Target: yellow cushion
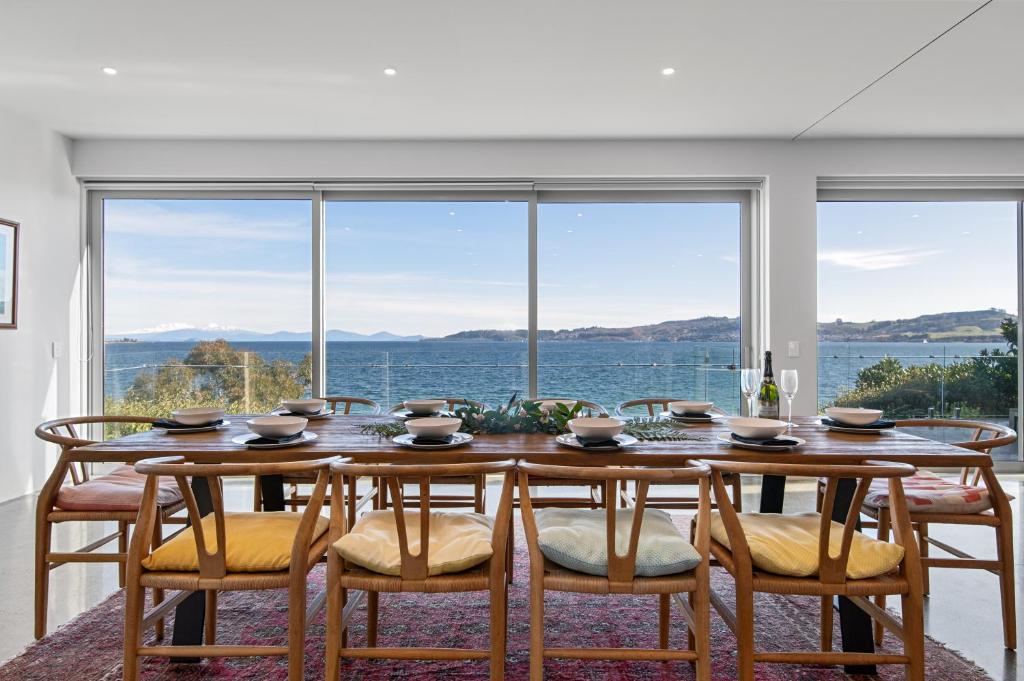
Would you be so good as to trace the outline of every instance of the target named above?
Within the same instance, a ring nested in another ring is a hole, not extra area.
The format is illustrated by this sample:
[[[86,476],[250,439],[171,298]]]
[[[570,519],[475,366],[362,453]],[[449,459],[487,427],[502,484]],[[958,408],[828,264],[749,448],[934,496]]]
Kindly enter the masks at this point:
[[[449,513],[431,512],[428,554],[428,572],[431,576],[462,571],[482,563],[493,555],[491,543],[493,520],[485,515],[474,513]],[[401,561],[395,513],[391,510],[379,510],[364,514],[355,524],[350,532],[339,539],[333,546],[339,555],[347,561],[378,573],[397,576],[401,575]],[[405,521],[410,555],[418,555],[420,548],[420,511],[406,511]]]
[[[818,559],[820,514],[812,512],[794,515],[749,513],[738,514],[750,549],[752,562],[757,569],[780,575],[799,577],[816,576],[819,569]],[[879,576],[895,569],[903,559],[905,549],[899,545],[875,540],[859,532],[854,532],[846,573],[847,579],[861,579]],[[711,522],[710,533],[713,539],[731,549],[720,512],[713,512]],[[829,537],[830,555],[837,556],[841,545],[843,526],[833,521]]]
[[[279,571],[289,568],[292,548],[302,514],[291,512],[249,512],[245,513],[225,513],[226,565],[227,572],[256,572]],[[145,569],[157,571],[199,571],[197,551],[193,530],[189,527],[159,547],[141,563]],[[208,551],[213,552],[217,547],[215,518],[212,513],[202,519],[203,532]],[[317,537],[329,528],[329,519],[321,516],[317,520],[313,535]]]

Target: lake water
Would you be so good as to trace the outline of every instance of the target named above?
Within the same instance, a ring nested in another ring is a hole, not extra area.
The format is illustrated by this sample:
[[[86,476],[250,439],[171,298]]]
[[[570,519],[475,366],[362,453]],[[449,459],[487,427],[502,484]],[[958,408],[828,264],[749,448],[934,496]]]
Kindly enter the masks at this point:
[[[724,342],[624,342],[563,341],[539,343],[538,389],[539,395],[584,397],[610,408],[625,400],[643,396],[668,396],[711,400],[730,412],[738,411],[741,398],[739,384],[739,344]],[[327,393],[367,396],[387,406],[409,398],[433,396],[469,397],[495,405],[506,401],[514,392],[527,393],[527,346],[521,342],[332,342],[327,344]],[[1002,344],[964,343],[823,343],[819,344],[818,369],[818,400],[821,405],[831,402],[842,391],[853,387],[858,370],[887,355],[898,357],[904,364],[949,363],[977,355],[983,349],[1005,349]],[[172,358],[184,358],[193,343],[107,343],[105,394],[119,398],[140,372],[152,372]],[[260,354],[267,362],[280,358],[297,364],[310,349],[308,342],[237,342],[233,347]],[[786,361],[782,358],[776,361],[776,372]],[[814,386],[801,385],[806,392]]]

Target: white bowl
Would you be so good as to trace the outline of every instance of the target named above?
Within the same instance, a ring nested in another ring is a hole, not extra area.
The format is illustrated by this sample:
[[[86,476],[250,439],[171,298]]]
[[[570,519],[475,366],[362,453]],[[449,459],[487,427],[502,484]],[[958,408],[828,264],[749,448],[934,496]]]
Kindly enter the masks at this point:
[[[405,425],[410,434],[416,437],[425,437],[444,438],[457,432],[462,424],[461,418],[445,417],[431,417],[429,418],[421,418],[409,419],[405,421]]]
[[[293,399],[289,400],[282,400],[281,405],[290,412],[304,414],[316,414],[322,411],[326,405],[326,401],[322,399]]]
[[[446,400],[426,399],[421,400],[406,400],[403,404],[404,408],[414,415],[419,415],[428,416],[442,410],[447,403]]]
[[[308,422],[307,418],[292,416],[263,416],[250,419],[246,422],[250,430],[264,437],[277,438],[287,437],[302,432]]]
[[[186,408],[172,411],[171,414],[173,420],[184,425],[193,426],[204,426],[221,420],[225,414],[225,410],[220,408],[203,408]]]
[[[538,402],[539,409],[544,413],[549,413],[553,410],[560,404],[564,405],[570,412],[576,405],[578,401],[572,400],[563,400],[552,399],[548,400],[542,400]]]
[[[884,411],[874,409],[856,408],[830,407],[825,409],[826,415],[831,419],[844,424],[859,426],[867,425],[873,423],[882,417]]]
[[[695,415],[706,414],[714,406],[714,402],[688,401],[673,401],[668,404],[669,411],[673,414],[678,415]]]
[[[754,439],[769,439],[780,436],[787,428],[787,423],[783,421],[772,419],[744,417],[728,418],[728,425],[733,433],[742,437]]]
[[[588,438],[592,438],[611,439],[622,432],[625,426],[624,422],[618,419],[608,418],[584,417],[569,420],[568,425],[571,431],[579,437]]]

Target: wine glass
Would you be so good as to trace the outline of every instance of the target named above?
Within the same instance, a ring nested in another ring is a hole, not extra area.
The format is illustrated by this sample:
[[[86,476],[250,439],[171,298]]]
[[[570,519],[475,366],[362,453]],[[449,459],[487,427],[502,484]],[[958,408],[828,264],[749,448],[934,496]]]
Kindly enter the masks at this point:
[[[755,410],[754,397],[759,387],[760,382],[762,378],[762,370],[759,368],[745,368],[741,370],[741,389],[748,402],[748,415],[752,417],[756,415]]]
[[[781,371],[780,382],[780,389],[786,398],[788,408],[787,427],[792,428],[796,426],[792,421],[792,405],[794,397],[798,390],[798,373],[796,369],[786,369]]]

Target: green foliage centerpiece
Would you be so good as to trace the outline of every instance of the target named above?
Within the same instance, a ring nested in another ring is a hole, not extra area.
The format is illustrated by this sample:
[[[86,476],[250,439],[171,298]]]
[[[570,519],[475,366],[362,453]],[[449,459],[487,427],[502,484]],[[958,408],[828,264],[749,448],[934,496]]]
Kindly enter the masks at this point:
[[[516,392],[507,403],[492,410],[471,404],[455,409],[455,416],[463,420],[459,431],[472,434],[520,434],[542,433],[557,435],[569,432],[569,421],[580,416],[585,408],[580,402],[570,407],[563,403],[557,403],[548,411],[541,410],[539,401],[519,400]],[[640,440],[670,441],[693,440],[705,440],[702,436],[684,433],[685,424],[644,418],[634,418],[627,421],[624,432]],[[364,434],[375,434],[381,437],[393,437],[407,432],[404,422],[392,422],[368,424],[361,429]]]

